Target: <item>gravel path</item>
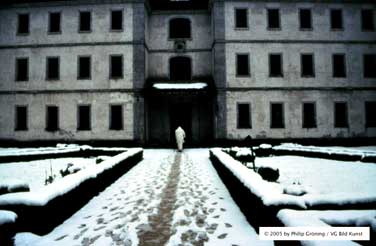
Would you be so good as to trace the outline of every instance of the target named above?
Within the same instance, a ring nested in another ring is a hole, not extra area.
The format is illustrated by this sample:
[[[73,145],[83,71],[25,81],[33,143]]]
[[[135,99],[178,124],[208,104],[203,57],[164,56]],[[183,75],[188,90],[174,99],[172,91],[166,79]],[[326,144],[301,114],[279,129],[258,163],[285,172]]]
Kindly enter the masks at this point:
[[[241,245],[272,245],[271,241],[259,241],[256,232],[247,222],[234,202],[212,166],[208,158],[208,149],[185,150],[182,154],[171,150],[144,150],[144,160],[134,167],[86,205],[79,211],[49,234],[42,237],[27,233],[19,233],[16,238],[16,245],[91,245],[160,246],[165,245],[172,246],[211,245],[215,246],[228,245],[232,246]]]

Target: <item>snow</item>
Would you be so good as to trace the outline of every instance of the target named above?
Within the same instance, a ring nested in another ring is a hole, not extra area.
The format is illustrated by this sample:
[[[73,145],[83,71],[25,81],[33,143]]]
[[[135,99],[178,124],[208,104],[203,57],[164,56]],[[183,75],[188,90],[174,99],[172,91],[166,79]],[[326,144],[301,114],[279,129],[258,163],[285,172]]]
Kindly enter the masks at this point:
[[[187,89],[193,90],[192,89],[198,90],[196,89],[203,89],[207,87],[208,86],[207,83],[204,83],[198,82],[196,83],[155,83],[152,87],[156,89],[160,89],[164,90],[165,89],[170,90],[174,90],[183,89],[181,90]]]
[[[16,221],[17,217],[17,215],[13,212],[4,210],[0,210],[0,226],[6,224],[10,223],[14,223]]]
[[[77,173],[70,175],[58,180],[51,184],[43,187],[37,191],[13,193],[7,194],[0,196],[0,205],[17,204],[24,204],[32,206],[42,206],[46,205],[49,201],[59,196],[64,194],[80,185],[84,181],[91,178],[94,178],[101,173],[106,170],[111,168],[117,164],[121,161],[126,159],[129,157],[134,155],[143,149],[137,148],[133,148],[114,157],[103,162],[99,165],[92,165],[81,171]]]

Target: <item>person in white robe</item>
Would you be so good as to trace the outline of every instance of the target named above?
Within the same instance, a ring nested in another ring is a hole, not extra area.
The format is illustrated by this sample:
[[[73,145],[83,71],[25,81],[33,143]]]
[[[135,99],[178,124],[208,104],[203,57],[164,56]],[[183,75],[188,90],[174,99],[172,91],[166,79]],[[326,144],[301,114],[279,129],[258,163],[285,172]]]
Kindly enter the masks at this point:
[[[183,149],[183,144],[185,140],[186,135],[184,130],[179,126],[175,131],[175,134],[178,150],[180,153]]]

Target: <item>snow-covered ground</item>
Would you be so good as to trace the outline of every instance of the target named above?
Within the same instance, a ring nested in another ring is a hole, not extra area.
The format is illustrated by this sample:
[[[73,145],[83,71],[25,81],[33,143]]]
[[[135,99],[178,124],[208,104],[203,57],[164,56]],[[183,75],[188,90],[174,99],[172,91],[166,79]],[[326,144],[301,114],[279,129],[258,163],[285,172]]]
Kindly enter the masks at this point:
[[[186,150],[182,155],[170,150],[144,150],[144,160],[138,164],[61,225],[56,228],[48,235],[41,237],[27,233],[19,233],[16,237],[16,245],[101,245],[137,245],[141,241],[155,242],[155,245],[162,245],[159,240],[164,240],[169,246],[184,245],[269,245],[273,245],[272,241],[260,241],[254,229],[249,225],[210,163],[207,149]]]
[[[7,184],[13,184],[24,183],[29,185],[31,191],[35,191],[41,189],[45,184],[46,174],[50,175],[52,167],[52,173],[56,175],[56,179],[60,179],[62,177],[58,170],[65,169],[67,164],[70,163],[77,165],[83,168],[91,165],[95,165],[96,158],[59,158],[53,159],[40,160],[25,162],[6,163],[0,164],[0,186]]]

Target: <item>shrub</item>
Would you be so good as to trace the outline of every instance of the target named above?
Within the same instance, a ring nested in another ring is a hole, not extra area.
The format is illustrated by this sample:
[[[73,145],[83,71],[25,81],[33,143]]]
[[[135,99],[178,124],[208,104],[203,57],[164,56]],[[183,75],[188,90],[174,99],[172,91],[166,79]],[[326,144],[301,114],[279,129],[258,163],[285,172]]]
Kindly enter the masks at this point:
[[[258,172],[261,177],[265,180],[271,182],[276,182],[278,179],[280,174],[279,173],[279,169],[274,169],[270,167],[259,167],[257,172]]]

